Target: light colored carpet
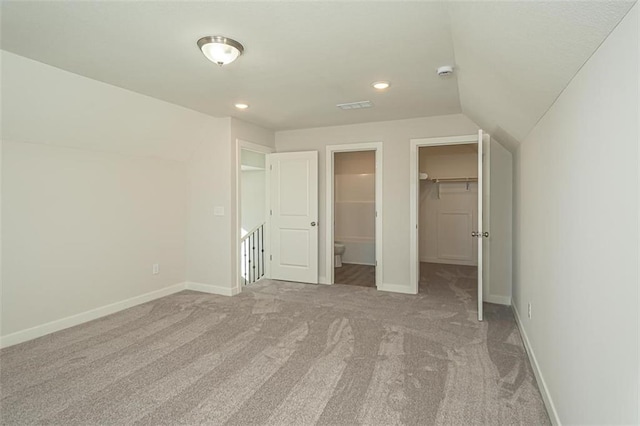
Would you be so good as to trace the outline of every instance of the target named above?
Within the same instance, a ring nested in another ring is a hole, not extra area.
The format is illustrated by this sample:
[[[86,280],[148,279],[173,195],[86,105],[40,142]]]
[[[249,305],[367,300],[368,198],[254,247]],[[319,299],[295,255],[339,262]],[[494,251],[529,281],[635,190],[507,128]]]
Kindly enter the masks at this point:
[[[137,424],[320,425],[391,425],[550,424],[509,308],[487,304],[485,323],[475,321],[473,268],[439,266],[426,269],[424,293],[414,296],[379,292],[374,289],[351,286],[327,286],[265,281],[247,288],[241,295],[231,298],[186,291],[91,322],[0,351],[1,423],[75,425]]]
[[[343,263],[341,267],[334,268],[334,284],[342,284],[376,288],[375,275],[375,266]]]

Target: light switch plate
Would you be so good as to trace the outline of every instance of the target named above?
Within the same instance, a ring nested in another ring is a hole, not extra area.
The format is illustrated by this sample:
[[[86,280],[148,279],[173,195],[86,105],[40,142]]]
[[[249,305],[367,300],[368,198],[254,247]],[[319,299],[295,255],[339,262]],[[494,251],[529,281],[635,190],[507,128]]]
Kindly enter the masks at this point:
[[[217,216],[224,216],[225,212],[224,211],[224,207],[220,206],[215,206],[214,209],[214,215]]]

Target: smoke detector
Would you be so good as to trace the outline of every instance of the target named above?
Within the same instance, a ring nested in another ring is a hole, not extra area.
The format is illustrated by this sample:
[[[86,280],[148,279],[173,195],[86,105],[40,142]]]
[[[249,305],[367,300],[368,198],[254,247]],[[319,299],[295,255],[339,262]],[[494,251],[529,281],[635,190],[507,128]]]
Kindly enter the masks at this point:
[[[437,71],[438,76],[443,77],[449,76],[453,74],[453,67],[449,65],[445,65],[438,68]]]

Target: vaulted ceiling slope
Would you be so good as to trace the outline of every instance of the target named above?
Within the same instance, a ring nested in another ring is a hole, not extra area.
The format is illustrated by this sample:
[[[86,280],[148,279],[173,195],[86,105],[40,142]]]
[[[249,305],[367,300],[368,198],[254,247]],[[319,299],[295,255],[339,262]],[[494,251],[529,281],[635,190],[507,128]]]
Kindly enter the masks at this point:
[[[525,136],[584,63],[635,2],[621,1],[491,2],[142,2],[2,1],[2,49],[85,76],[216,116],[234,116],[273,130],[281,130],[429,116],[462,112],[511,147]],[[195,45],[201,36],[218,34],[236,38],[246,46],[245,54],[234,63],[221,68],[207,61]],[[373,109],[342,111],[335,104],[363,100],[373,101]],[[455,76],[443,79],[436,76],[435,69],[442,64],[455,64]],[[392,88],[384,93],[374,91],[369,84],[377,80],[391,80]],[[232,105],[239,100],[251,104],[249,109],[239,113]]]
[[[450,12],[462,112],[508,147],[513,148],[524,138],[548,109],[577,72],[636,2],[616,1],[561,1],[541,2],[514,1],[510,2],[450,2]]]

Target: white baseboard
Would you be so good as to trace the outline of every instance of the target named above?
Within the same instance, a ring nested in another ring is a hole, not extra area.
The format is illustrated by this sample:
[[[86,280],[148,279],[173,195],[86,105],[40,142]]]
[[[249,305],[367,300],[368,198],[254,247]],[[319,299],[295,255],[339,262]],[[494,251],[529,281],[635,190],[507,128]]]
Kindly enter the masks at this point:
[[[234,288],[189,282],[184,282],[167,287],[94,309],[13,333],[0,337],[0,348],[7,347],[24,342],[96,319],[151,301],[179,292],[186,289],[207,293],[228,296],[233,296],[241,292],[241,288]]]
[[[180,283],[174,285],[117,302],[57,320],[16,332],[0,337],[0,347],[4,348],[62,330],[77,325],[109,315],[150,301],[176,293],[185,289],[186,283]]]
[[[362,262],[348,261],[343,260],[342,263],[345,264],[361,265],[370,266],[375,266],[375,263],[366,262]]]
[[[237,287],[233,288],[201,283],[191,282],[186,282],[186,289],[196,291],[212,294],[227,296],[233,296],[240,293],[241,289]]]
[[[471,261],[460,260],[450,259],[446,259],[426,257],[421,257],[420,262],[430,263],[445,264],[457,265],[470,266],[477,266],[477,262]]]
[[[560,426],[561,423],[553,402],[534,352],[522,323],[521,318],[515,305],[516,304],[511,304],[516,322],[523,340],[525,348],[531,363],[543,400],[551,421],[553,425]]]
[[[490,295],[486,295],[483,297],[483,301],[489,303],[511,306],[511,297],[505,296]]]
[[[410,294],[412,295],[417,294],[411,290],[408,286],[399,285],[395,284],[383,283],[376,288],[380,291],[393,292],[395,293]]]

